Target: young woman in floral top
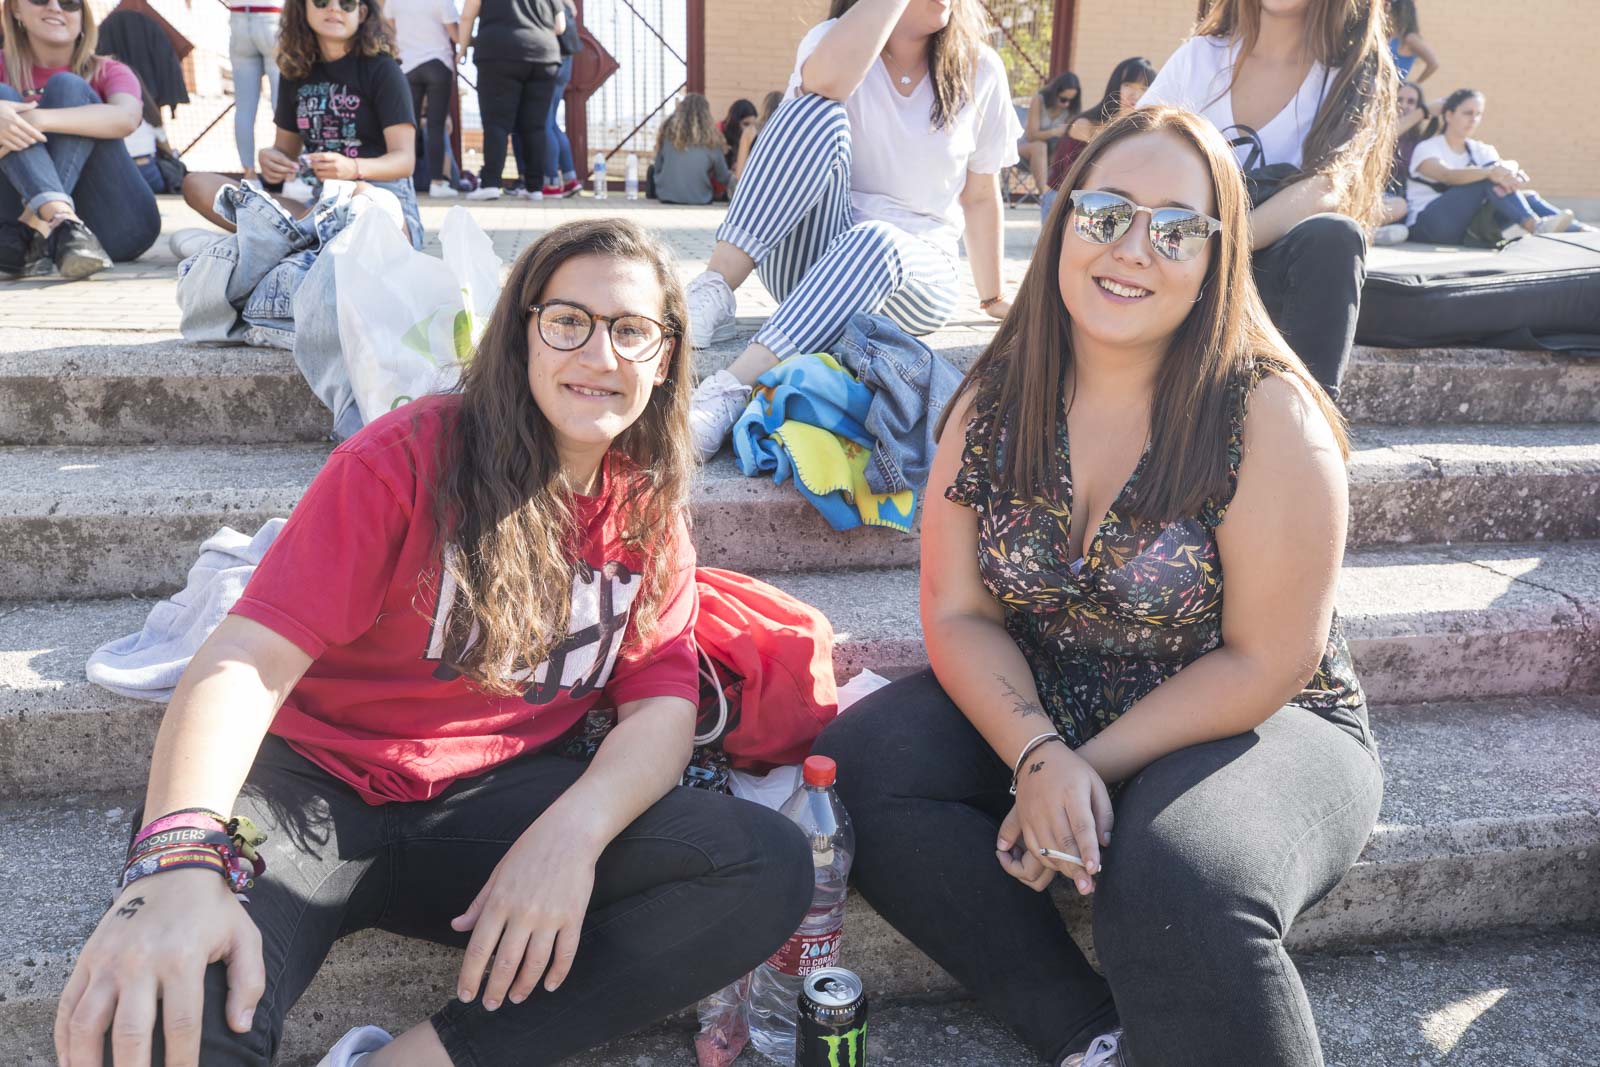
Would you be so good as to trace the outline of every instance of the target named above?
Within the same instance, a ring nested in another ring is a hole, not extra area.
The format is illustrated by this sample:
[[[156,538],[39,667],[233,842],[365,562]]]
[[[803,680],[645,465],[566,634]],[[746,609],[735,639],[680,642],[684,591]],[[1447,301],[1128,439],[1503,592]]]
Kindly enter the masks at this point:
[[[858,827],[858,886],[883,915],[1056,1065],[1320,1065],[1315,1023],[1282,938],[1297,915],[1332,888],[1358,856],[1378,813],[1382,777],[1333,599],[1347,529],[1346,440],[1339,414],[1271,324],[1251,278],[1246,192],[1221,135],[1186,111],[1156,107],[1120,117],[1086,150],[1065,181],[1014,309],[961,388],[945,419],[922,530],[922,618],[932,668],[883,690],[830,726],[817,746],[840,762],[840,789]],[[1092,898],[1099,977],[1069,936],[1044,889],[1059,874]]]

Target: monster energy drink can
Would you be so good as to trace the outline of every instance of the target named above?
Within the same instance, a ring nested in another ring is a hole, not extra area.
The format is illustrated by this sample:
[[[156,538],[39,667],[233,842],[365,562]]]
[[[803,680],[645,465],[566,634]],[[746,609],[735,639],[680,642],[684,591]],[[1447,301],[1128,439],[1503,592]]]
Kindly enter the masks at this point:
[[[861,979],[851,971],[836,966],[814,971],[804,979],[799,996],[795,1066],[800,1067],[866,1067],[866,1034],[868,1006]]]

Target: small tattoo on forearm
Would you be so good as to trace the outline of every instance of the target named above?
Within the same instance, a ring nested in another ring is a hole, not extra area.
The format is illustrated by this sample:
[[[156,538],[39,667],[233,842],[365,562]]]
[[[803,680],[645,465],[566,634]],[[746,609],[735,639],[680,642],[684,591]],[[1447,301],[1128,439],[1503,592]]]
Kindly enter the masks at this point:
[[[1031,775],[1036,773],[1044,767],[1045,763],[1041,760],[1032,764],[1029,769],[1029,774]]]
[[[117,909],[116,915],[123,918],[128,919],[135,917],[140,907],[144,905],[145,901],[142,895],[131,899]]]
[[[1015,713],[1023,717],[1049,717],[1039,703],[1027,699],[1013,686],[1005,676],[996,673],[994,677],[1008,697],[1012,700]]]

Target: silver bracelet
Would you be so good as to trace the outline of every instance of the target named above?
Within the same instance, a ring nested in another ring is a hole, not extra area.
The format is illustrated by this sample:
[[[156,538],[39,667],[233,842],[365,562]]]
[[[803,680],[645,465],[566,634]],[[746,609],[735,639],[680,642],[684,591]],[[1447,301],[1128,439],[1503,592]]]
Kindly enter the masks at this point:
[[[1040,734],[1030,740],[1019,755],[1014,766],[1010,787],[1010,794],[1015,796],[1023,763],[1032,752],[1043,744],[1053,740],[1066,743],[1065,739],[1057,731]]]

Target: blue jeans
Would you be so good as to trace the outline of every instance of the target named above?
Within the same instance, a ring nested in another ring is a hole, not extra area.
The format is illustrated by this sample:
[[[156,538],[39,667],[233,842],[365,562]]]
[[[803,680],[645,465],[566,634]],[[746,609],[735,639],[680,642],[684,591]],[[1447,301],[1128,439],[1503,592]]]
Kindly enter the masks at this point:
[[[545,186],[559,186],[563,178],[575,178],[575,168],[569,138],[558,122],[558,114],[563,96],[571,77],[574,57],[568,56],[563,58],[557,75],[546,128],[546,152],[543,177]]]
[[[9,221],[52,201],[67,201],[115,262],[131,260],[145,252],[158,238],[162,221],[153,194],[136,167],[121,138],[106,139],[51,133],[45,143],[0,157],[0,220]],[[104,102],[86,81],[70,73],[58,73],[49,79],[37,101],[41,109],[80,107]],[[0,99],[21,103],[21,94],[9,85],[0,83]]]
[[[230,15],[230,56],[235,97],[235,139],[242,165],[247,172],[256,168],[254,130],[263,75],[268,79],[272,108],[276,108],[279,86],[279,71],[276,59],[279,15],[272,13],[255,13],[235,12]]]
[[[1522,190],[1503,195],[1495,193],[1492,183],[1487,179],[1474,183],[1451,187],[1420,212],[1411,228],[1412,239],[1431,243],[1454,244],[1461,242],[1479,209],[1486,202],[1492,205],[1497,215],[1508,224],[1521,223],[1530,218],[1554,216],[1560,211],[1533,192]]]

